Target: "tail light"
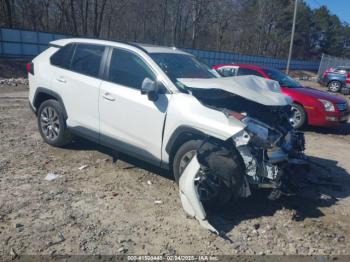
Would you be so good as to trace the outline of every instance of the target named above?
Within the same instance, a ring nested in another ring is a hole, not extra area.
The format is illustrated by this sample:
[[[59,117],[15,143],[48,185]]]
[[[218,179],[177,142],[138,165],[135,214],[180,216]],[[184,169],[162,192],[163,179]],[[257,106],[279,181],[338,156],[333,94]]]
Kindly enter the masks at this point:
[[[328,76],[328,72],[326,70],[323,74],[323,78],[326,78]]]
[[[33,75],[34,75],[34,65],[31,61],[30,63],[27,63],[26,66],[26,70],[29,75],[29,73]]]

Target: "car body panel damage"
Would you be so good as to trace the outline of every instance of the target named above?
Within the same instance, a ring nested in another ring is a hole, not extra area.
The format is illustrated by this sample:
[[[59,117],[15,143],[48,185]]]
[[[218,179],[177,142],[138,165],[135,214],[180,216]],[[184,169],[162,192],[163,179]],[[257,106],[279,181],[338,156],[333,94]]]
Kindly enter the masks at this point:
[[[196,151],[196,155],[180,177],[180,193],[183,206],[185,210],[189,215],[198,219],[200,224],[211,231],[216,232],[207,220],[205,211],[215,207],[225,209],[230,201],[251,196],[251,188],[270,190],[269,199],[278,199],[282,194],[289,195],[295,190],[293,174],[289,171],[305,159],[304,153],[305,145],[304,135],[293,128],[290,121],[291,108],[290,104],[291,100],[280,92],[279,83],[252,76],[246,77],[211,79],[179,79],[185,89],[193,95],[204,108],[223,113],[227,120],[228,126],[240,126],[230,134],[223,137],[213,136],[209,133],[203,132],[205,136],[201,145]]]
[[[237,77],[214,78],[206,79],[186,78],[178,79],[182,84],[189,88],[194,89],[217,89],[225,91],[242,97],[254,102],[265,105],[270,106],[282,106],[286,105],[291,104],[292,100],[281,92],[280,87],[277,81],[270,80],[266,79],[256,76],[241,76]]]
[[[206,211],[212,208],[224,208],[230,201],[251,196],[251,188],[262,188],[271,190],[268,198],[277,200],[282,194],[290,195],[295,188],[295,180],[290,170],[305,164],[304,149],[304,138],[303,134],[292,129],[285,133],[281,132],[271,138],[271,133],[274,129],[258,121],[253,123],[260,123],[262,126],[250,127],[246,119],[246,128],[225,141],[210,137],[204,139],[196,154],[189,163],[181,175],[179,184],[181,200],[185,212],[190,216],[197,219],[202,226],[213,232],[218,233],[208,221]],[[262,130],[265,126],[268,130]]]
[[[200,169],[200,165],[195,155],[189,163],[186,168],[183,172],[180,178],[179,185],[180,196],[182,205],[184,210],[189,217],[195,218],[199,221],[200,225],[212,232],[218,234],[218,232],[207,220],[205,211],[201,201],[200,200],[198,190],[198,185],[196,182],[196,177]]]

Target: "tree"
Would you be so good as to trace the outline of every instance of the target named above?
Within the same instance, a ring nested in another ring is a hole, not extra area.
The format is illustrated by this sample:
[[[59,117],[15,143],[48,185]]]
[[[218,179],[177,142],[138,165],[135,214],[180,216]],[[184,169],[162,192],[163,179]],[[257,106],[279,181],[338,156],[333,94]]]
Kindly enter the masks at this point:
[[[35,30],[52,31],[70,35],[100,37],[123,41],[132,41],[203,49],[238,52],[243,54],[268,56],[286,58],[288,54],[288,50],[292,25],[294,0],[146,0],[0,0],[0,25],[4,26]],[[343,23],[324,6],[313,10],[302,0],[299,0],[294,44],[293,57],[303,59],[318,58],[324,53],[334,55],[350,57],[350,28],[348,24]]]

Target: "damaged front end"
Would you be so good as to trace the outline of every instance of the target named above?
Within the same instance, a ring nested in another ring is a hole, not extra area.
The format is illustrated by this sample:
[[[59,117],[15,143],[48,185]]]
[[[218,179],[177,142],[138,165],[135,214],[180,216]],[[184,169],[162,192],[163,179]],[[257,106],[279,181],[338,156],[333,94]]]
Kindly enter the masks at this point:
[[[206,220],[205,206],[222,206],[233,198],[244,198],[250,196],[253,188],[270,190],[269,199],[276,199],[285,194],[293,194],[293,175],[290,171],[305,166],[304,156],[305,142],[303,133],[294,130],[290,123],[290,104],[287,100],[283,101],[282,97],[278,97],[279,101],[269,104],[256,102],[248,96],[243,97],[230,92],[226,89],[212,89],[191,87],[191,93],[206,106],[222,111],[226,115],[228,122],[234,124],[238,119],[246,127],[226,141],[222,141],[211,137],[207,137],[197,151],[196,155],[182,173],[179,184],[182,203],[187,214],[198,219],[202,225],[212,231],[217,232]],[[273,92],[278,93],[275,88]]]

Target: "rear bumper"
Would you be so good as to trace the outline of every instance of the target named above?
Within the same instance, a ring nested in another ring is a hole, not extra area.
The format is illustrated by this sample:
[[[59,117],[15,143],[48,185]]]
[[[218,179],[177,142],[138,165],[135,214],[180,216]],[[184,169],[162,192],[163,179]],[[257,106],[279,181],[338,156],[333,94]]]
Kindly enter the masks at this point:
[[[36,110],[34,106],[32,105],[30,101],[28,102],[29,106],[29,107],[34,114],[36,114]]]
[[[321,85],[324,86],[326,86],[326,81],[325,83],[324,79],[320,78],[316,81]]]

